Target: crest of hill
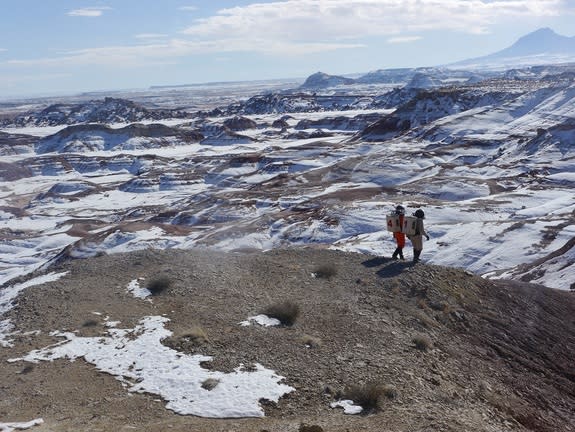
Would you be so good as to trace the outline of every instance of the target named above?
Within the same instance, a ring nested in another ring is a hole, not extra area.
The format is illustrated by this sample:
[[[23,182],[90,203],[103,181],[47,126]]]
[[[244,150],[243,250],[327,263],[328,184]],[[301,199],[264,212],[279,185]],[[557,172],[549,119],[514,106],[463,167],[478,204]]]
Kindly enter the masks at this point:
[[[341,76],[331,75],[322,72],[318,72],[311,75],[306,80],[300,87],[304,89],[309,88],[324,88],[337,86],[342,85],[349,85],[354,84],[355,80]]]
[[[389,430],[542,431],[575,431],[575,376],[572,360],[575,353],[575,295],[528,284],[489,281],[457,269],[395,261],[386,258],[312,248],[260,252],[226,253],[207,250],[148,250],[81,260],[62,260],[50,270],[69,272],[62,280],[23,292],[9,317],[26,338],[0,352],[3,360],[41,346],[50,331],[65,328],[77,331],[79,335],[99,335],[106,331],[106,322],[93,312],[132,327],[142,316],[161,315],[169,318],[171,335],[163,343],[185,355],[205,355],[213,358],[205,367],[219,371],[231,371],[239,364],[260,364],[273,369],[295,390],[275,403],[265,403],[266,418],[255,420],[213,420],[176,415],[154,400],[154,395],[136,394],[127,399],[115,380],[76,361],[65,367],[55,363],[39,365],[23,373],[23,364],[3,362],[0,377],[6,391],[4,412],[41,411],[50,430],[118,430],[127,423],[144,432],[168,428],[177,432],[200,430],[249,432],[256,430],[302,430],[303,425],[314,425],[314,431],[380,431],[383,423]],[[366,416],[346,416],[329,405],[347,395],[369,383],[385,386]],[[295,304],[299,313],[290,325],[271,328],[237,325],[249,317],[286,303]],[[159,276],[170,283],[149,302],[132,297],[125,289],[136,278],[146,285]],[[94,416],[92,400],[106,416]],[[41,378],[42,392],[33,390]]]

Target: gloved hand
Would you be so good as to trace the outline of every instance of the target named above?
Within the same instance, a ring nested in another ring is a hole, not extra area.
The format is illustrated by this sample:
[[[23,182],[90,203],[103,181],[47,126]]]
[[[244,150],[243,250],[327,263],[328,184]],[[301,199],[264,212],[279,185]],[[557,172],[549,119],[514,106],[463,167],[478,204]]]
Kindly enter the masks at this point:
[[[426,235],[426,239],[429,241],[430,240],[430,236],[428,235]]]

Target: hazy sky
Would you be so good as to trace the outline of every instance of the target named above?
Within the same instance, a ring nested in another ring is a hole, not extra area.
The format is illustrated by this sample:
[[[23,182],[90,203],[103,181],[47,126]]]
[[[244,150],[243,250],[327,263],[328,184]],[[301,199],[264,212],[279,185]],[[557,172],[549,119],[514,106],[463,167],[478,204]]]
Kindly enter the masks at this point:
[[[488,54],[507,47],[523,35],[546,26],[565,36],[575,36],[575,0],[277,0],[259,1],[239,0],[2,0],[0,18],[0,99],[5,97],[47,94],[68,94],[84,91],[141,88],[157,85],[304,77],[318,71],[334,74],[363,73],[378,69],[438,65]]]

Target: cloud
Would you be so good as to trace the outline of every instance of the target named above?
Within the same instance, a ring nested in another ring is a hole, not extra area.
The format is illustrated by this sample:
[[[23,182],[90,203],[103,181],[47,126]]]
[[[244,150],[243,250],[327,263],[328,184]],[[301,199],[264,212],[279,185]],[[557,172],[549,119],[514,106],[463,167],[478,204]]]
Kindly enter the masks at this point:
[[[369,38],[384,37],[388,43],[404,43],[417,41],[422,36],[401,36],[408,34],[445,30],[466,33],[485,33],[494,25],[506,20],[559,15],[566,12],[568,0],[285,0],[268,3],[257,3],[219,10],[214,15],[196,20],[182,32],[182,37],[168,40],[166,35],[142,33],[135,36],[142,43],[134,45],[99,47],[62,53],[59,57],[24,60],[12,60],[4,64],[14,66],[36,65],[47,66],[76,66],[88,65],[133,66],[170,61],[196,54],[246,52],[280,56],[287,55],[294,56],[365,47]],[[79,9],[74,12],[79,16],[98,16],[109,7]],[[185,6],[186,11],[195,6]]]
[[[149,33],[145,33],[141,34],[138,34],[134,36],[137,39],[142,39],[146,40],[153,39],[161,39],[166,38],[169,36],[167,34]]]
[[[184,34],[195,37],[213,39],[225,35],[229,38],[268,39],[288,41],[311,41],[356,40],[364,37],[381,36],[391,36],[407,32],[438,30],[449,30],[467,33],[486,33],[491,25],[508,18],[554,16],[559,15],[566,4],[566,0],[286,0],[267,3],[256,3],[241,7],[223,9],[210,17],[197,20],[193,25],[184,30]]]
[[[420,36],[399,36],[395,37],[392,37],[388,39],[387,38],[387,43],[392,44],[411,43],[422,39],[422,37]]]
[[[190,56],[194,54],[244,52],[256,51],[267,54],[282,53],[286,55],[310,54],[347,48],[362,48],[362,44],[354,44],[313,42],[296,44],[279,41],[259,40],[221,39],[213,41],[192,41],[180,39],[173,39],[166,42],[127,46],[116,46],[84,49],[67,52],[58,57],[21,60],[9,60],[3,64],[10,66],[35,66],[52,67],[94,65],[107,65],[117,67],[131,67],[156,62],[165,64],[166,59]]]
[[[184,11],[194,11],[198,10],[198,7],[196,6],[183,6],[178,8],[178,9]]]
[[[72,16],[74,17],[78,16],[83,17],[98,17],[102,15],[105,10],[108,10],[112,8],[106,7],[91,7],[89,8],[85,8],[72,10],[67,13],[68,16]]]

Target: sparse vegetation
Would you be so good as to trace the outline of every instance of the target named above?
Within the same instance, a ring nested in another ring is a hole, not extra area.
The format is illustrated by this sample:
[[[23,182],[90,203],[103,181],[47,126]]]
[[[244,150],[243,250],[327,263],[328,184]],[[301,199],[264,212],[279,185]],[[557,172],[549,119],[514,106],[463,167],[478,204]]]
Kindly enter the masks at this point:
[[[207,335],[203,328],[196,326],[192,326],[189,330],[178,335],[179,339],[194,343],[196,345],[200,345],[208,342],[209,340]]]
[[[158,276],[153,278],[147,283],[146,287],[151,293],[154,296],[158,295],[168,290],[171,285],[171,280],[166,276]]]
[[[422,324],[427,328],[434,328],[439,326],[438,322],[424,312],[423,311],[419,311],[415,313],[415,318]]]
[[[18,373],[21,374],[27,374],[33,371],[34,370],[34,366],[32,365],[27,365]]]
[[[343,396],[346,399],[352,400],[356,404],[360,406],[367,411],[373,411],[378,409],[380,405],[380,399],[384,396],[388,397],[387,394],[389,390],[386,390],[387,386],[385,386],[380,383],[370,383],[363,385],[355,385],[351,386],[344,391]]]
[[[301,339],[304,345],[311,348],[319,348],[321,345],[321,339],[318,338],[313,336],[307,335],[303,335]]]
[[[412,341],[415,347],[416,348],[421,351],[427,351],[432,348],[433,344],[430,338],[424,335],[417,335],[412,338]]]
[[[299,428],[299,432],[324,432],[324,429],[321,427],[317,425],[306,425],[302,424]]]
[[[382,389],[382,395],[391,400],[396,399],[398,396],[398,392],[396,387],[392,385],[384,385]]]
[[[299,307],[295,302],[291,301],[284,301],[269,306],[262,312],[272,318],[278,319],[282,325],[288,326],[292,326],[296,321],[298,317],[300,312]]]
[[[99,325],[98,321],[91,319],[90,320],[86,320],[82,325],[84,327],[95,327]]]
[[[209,378],[202,382],[201,387],[206,390],[210,391],[214,389],[220,382],[220,380],[212,378]]]
[[[316,270],[312,271],[312,275],[316,278],[321,279],[330,279],[336,275],[337,273],[337,269],[334,265],[330,264],[323,264],[314,269]]]

